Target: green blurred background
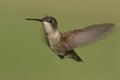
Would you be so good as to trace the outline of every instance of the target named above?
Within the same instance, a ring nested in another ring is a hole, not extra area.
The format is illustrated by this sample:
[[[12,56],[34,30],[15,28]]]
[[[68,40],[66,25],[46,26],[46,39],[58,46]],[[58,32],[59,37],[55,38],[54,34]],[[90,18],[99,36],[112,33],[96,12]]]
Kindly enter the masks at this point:
[[[0,3],[0,80],[120,80],[120,30],[119,32],[120,24],[120,0],[66,0],[1,0]],[[77,28],[100,23],[113,22],[116,24],[116,31],[106,38],[102,40],[96,42],[87,46],[75,49],[75,50],[81,57],[84,61],[84,63],[75,62],[74,60],[70,59],[68,59],[60,60],[59,57],[54,54],[48,47],[45,42],[45,35],[41,23],[37,22],[30,21],[26,21],[25,18],[41,18],[45,16],[43,15],[48,15],[56,17],[59,23],[59,30],[62,32],[68,31]]]

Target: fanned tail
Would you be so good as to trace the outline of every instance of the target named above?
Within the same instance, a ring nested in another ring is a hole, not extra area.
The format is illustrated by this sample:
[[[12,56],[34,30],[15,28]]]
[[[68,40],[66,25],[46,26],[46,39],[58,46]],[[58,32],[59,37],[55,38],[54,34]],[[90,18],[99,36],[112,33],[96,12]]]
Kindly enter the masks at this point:
[[[79,62],[83,62],[83,60],[78,56],[74,50],[69,50],[71,51],[68,51],[66,56],[69,58],[71,58]]]

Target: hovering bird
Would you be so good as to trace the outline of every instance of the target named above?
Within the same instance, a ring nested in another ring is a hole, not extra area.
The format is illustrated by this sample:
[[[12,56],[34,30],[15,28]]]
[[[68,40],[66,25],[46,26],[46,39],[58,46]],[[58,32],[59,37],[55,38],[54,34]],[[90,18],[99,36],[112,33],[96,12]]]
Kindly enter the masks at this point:
[[[106,23],[94,25],[82,28],[83,29],[78,29],[63,33],[59,32],[56,19],[54,17],[50,16],[46,16],[46,17],[40,19],[30,18],[25,19],[28,20],[32,20],[41,22],[43,24],[44,30],[45,31],[48,43],[48,45],[52,51],[56,53],[61,59],[65,59],[63,58],[66,57],[71,58],[79,62],[83,62],[83,60],[78,56],[74,50],[74,48],[86,45],[105,36],[112,31],[115,25],[114,23]]]

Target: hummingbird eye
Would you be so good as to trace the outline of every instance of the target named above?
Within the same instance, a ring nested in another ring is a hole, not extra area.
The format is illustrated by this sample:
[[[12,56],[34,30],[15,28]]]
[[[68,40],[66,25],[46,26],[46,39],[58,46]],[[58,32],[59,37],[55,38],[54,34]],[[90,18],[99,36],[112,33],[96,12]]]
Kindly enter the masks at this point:
[[[50,19],[49,22],[52,23],[54,21]]]

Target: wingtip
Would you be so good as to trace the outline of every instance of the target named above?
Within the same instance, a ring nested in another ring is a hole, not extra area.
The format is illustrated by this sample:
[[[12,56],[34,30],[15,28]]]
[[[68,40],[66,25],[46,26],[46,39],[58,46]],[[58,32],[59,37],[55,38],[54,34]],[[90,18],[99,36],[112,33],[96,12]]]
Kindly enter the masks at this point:
[[[115,23],[108,23],[108,27],[109,26],[113,28],[116,26]]]
[[[115,31],[115,25],[116,27],[115,23],[110,23],[109,22],[108,27],[111,27],[107,30],[109,30],[109,32],[111,32]]]
[[[115,26],[115,23],[111,23],[112,26]]]

